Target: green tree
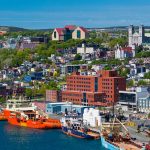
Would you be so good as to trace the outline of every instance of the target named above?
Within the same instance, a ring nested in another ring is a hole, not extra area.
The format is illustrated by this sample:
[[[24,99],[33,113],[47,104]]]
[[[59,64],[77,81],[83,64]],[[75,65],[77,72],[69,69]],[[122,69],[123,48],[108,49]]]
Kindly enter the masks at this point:
[[[54,81],[50,81],[47,86],[46,88],[50,90],[58,90],[58,84]]]
[[[147,82],[143,80],[140,80],[137,85],[140,86],[146,86],[147,84]]]
[[[111,70],[111,67],[108,65],[107,64],[104,68],[104,70]]]
[[[128,68],[124,68],[126,69],[120,69],[119,71],[119,75],[123,77],[128,77],[126,76],[130,73],[130,69]]]
[[[0,103],[5,103],[6,101],[6,100],[4,97],[0,97]]]
[[[133,80],[129,80],[127,83],[127,87],[133,87],[134,85],[134,81]]]
[[[125,46],[127,43],[127,38],[123,38],[125,37],[121,38],[114,38],[109,41],[109,47],[112,48],[113,48],[118,44],[121,46]]]
[[[146,79],[150,79],[150,71],[147,73],[145,73],[144,78]]]
[[[136,46],[135,49],[136,53],[139,53],[143,50],[143,46],[141,44],[140,46]]]
[[[33,96],[33,92],[32,89],[27,88],[25,91],[25,94],[26,96],[31,98]]]
[[[83,57],[79,54],[76,54],[74,60],[81,60],[82,58]]]

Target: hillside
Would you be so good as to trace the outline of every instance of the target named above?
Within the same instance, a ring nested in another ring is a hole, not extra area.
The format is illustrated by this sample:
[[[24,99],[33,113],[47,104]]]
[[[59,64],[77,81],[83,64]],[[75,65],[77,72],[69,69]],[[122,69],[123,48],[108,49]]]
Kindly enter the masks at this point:
[[[28,29],[16,27],[6,26],[0,26],[0,30],[10,32],[14,32],[27,31],[43,31],[44,32],[52,30],[53,29],[34,29],[36,30],[32,29]]]

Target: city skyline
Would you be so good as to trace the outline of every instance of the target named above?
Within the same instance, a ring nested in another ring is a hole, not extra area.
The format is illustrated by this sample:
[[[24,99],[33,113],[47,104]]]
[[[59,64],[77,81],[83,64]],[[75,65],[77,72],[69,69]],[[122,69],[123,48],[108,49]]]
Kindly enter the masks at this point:
[[[68,0],[63,0],[65,1],[59,0],[52,2],[48,0],[40,1],[42,0],[25,0],[20,1],[18,0],[12,0],[14,1],[9,0],[1,1],[0,10],[0,26],[14,26],[33,29],[47,28],[62,27],[67,24],[74,24],[87,27],[104,27],[115,26],[117,25],[122,26],[131,24],[140,25],[140,24],[149,25],[150,21],[147,20],[150,16],[149,9],[150,11],[150,2],[147,0],[144,1],[140,0],[125,0],[120,2],[120,0],[95,0],[94,2],[91,0],[81,0],[83,1],[76,0],[75,2],[71,2]]]

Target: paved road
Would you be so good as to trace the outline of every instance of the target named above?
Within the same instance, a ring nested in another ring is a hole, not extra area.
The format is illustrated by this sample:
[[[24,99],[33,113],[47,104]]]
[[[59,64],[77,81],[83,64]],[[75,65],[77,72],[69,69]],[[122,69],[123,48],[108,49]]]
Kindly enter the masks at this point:
[[[142,133],[137,133],[137,130],[136,129],[131,127],[127,127],[127,128],[129,131],[132,137],[137,139],[137,141],[139,141],[143,143],[147,143],[150,142],[150,137],[148,137],[145,133],[141,132]]]

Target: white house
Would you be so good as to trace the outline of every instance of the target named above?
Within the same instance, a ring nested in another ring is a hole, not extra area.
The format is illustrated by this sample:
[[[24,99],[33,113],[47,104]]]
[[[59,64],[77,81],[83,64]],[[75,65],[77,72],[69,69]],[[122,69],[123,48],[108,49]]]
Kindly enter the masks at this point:
[[[77,47],[77,54],[82,54],[80,55],[85,54],[90,54],[94,53],[94,48],[92,47],[87,47],[85,43],[84,44],[83,42],[82,47]]]
[[[125,47],[121,48],[123,47],[117,45],[115,52],[115,59],[122,59],[135,57],[135,46],[134,45],[131,47]]]

